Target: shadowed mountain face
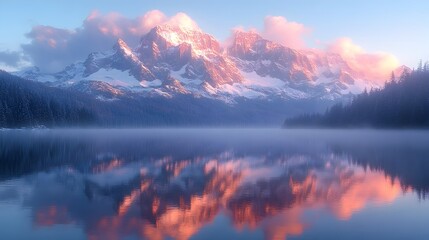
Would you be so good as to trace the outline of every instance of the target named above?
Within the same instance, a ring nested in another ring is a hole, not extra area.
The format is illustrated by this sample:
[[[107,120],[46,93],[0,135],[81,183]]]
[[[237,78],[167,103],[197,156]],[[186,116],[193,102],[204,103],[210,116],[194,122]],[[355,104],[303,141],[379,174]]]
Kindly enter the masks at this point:
[[[412,212],[411,206],[400,204],[403,199],[420,199],[424,204],[429,187],[429,180],[427,176],[429,152],[425,144],[429,139],[427,132],[364,131],[242,130],[95,130],[75,131],[65,130],[43,131],[6,131],[0,133],[0,143],[2,147],[0,154],[0,208],[6,203],[32,211],[27,220],[33,225],[59,237],[58,226],[75,226],[86,239],[116,239],[131,238],[154,239],[206,239],[207,233],[215,231],[226,239],[265,239],[284,239],[291,236],[324,236],[320,226],[337,229],[337,225],[355,222],[355,216],[365,216],[365,223],[359,229],[353,228],[340,233],[351,239],[359,232],[369,234],[370,238],[386,236],[372,235],[370,228],[372,219],[380,219],[375,210],[367,211],[376,206],[392,215],[397,208],[403,221],[408,215],[404,212]],[[395,225],[396,234],[406,233],[418,239],[425,230],[411,231]],[[30,236],[37,239],[39,233],[23,229],[21,237]],[[6,230],[0,230],[1,235],[8,236]],[[421,211],[427,212],[429,208],[422,207]],[[319,216],[307,218],[313,214]]]

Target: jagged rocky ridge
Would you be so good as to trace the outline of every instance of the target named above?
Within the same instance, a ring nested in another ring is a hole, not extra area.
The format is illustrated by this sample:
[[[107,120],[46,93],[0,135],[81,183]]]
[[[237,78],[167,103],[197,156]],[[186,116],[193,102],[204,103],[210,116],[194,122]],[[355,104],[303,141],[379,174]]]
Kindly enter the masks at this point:
[[[202,97],[222,100],[226,102],[235,102],[236,98],[255,99],[312,99],[335,100],[361,92],[365,88],[376,87],[371,79],[365,79],[352,69],[340,55],[307,50],[298,51],[265,39],[254,32],[236,31],[229,46],[224,47],[212,36],[198,29],[175,26],[165,24],[154,28],[141,38],[140,44],[133,49],[120,39],[109,51],[91,53],[86,60],[72,64],[60,72],[52,74],[42,73],[37,67],[15,73],[24,78],[47,83],[49,85],[64,88],[68,88],[96,95],[101,100],[111,99],[126,94],[137,94],[141,96],[161,96],[169,98],[179,95],[190,95],[198,98]]]

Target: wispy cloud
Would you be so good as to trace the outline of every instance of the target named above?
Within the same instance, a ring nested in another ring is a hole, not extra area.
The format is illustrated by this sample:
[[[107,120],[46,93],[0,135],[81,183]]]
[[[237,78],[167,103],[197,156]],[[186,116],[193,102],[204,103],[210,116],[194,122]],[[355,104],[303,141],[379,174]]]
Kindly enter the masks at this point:
[[[22,58],[23,58],[21,53],[17,51],[0,51],[0,64],[3,64],[12,67],[18,67],[18,66],[22,60]]]
[[[387,53],[382,53],[378,52],[374,53],[370,53],[366,52],[363,48],[354,43],[350,38],[343,37],[336,40],[328,46],[327,51],[333,53],[339,54],[348,64],[352,69],[367,79],[377,80],[384,81],[388,79],[389,75],[394,69],[398,67],[399,63],[398,59],[394,55]]]
[[[260,32],[263,37],[279,43],[285,46],[296,49],[304,48],[305,46],[304,37],[311,32],[309,28],[300,23],[288,21],[287,19],[281,16],[267,16],[264,21],[264,29]]]

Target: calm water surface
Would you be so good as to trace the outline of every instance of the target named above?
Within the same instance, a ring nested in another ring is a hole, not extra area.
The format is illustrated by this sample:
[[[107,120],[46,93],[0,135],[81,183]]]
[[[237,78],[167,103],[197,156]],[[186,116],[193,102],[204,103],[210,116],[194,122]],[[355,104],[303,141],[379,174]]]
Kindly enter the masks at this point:
[[[429,131],[326,130],[234,129],[147,129],[143,130],[12,130],[0,131],[0,239],[217,239],[425,239],[429,238]]]

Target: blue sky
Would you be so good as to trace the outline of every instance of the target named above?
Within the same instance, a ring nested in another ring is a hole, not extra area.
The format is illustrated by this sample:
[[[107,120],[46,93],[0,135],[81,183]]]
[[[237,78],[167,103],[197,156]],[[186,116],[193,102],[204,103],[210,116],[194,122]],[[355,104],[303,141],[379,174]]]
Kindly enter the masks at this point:
[[[150,10],[157,9],[170,16],[180,12],[184,12],[197,22],[200,28],[221,40],[226,39],[230,33],[231,28],[238,26],[262,28],[265,16],[284,16],[287,20],[301,23],[311,30],[311,34],[306,36],[306,42],[309,47],[315,47],[332,42],[341,37],[348,37],[368,52],[381,51],[391,53],[397,57],[401,63],[411,66],[415,66],[419,59],[429,60],[429,34],[427,25],[429,21],[429,1],[419,0],[410,1],[400,0],[366,0],[357,1],[341,0],[327,0],[321,1],[312,0],[246,1],[242,0],[214,1],[159,0],[155,1],[107,0],[103,1],[91,0],[76,0],[70,1],[48,0],[43,1],[3,0],[0,9],[0,51],[21,51],[21,45],[31,41],[24,35],[32,30],[32,26],[43,25],[67,29],[74,29],[82,26],[82,22],[92,11],[97,10],[102,13],[117,12],[129,18],[134,18],[142,15]]]

